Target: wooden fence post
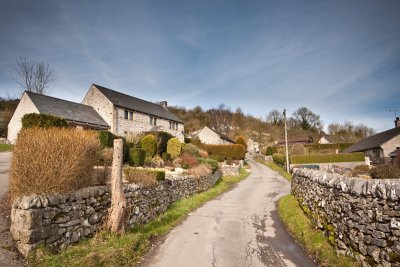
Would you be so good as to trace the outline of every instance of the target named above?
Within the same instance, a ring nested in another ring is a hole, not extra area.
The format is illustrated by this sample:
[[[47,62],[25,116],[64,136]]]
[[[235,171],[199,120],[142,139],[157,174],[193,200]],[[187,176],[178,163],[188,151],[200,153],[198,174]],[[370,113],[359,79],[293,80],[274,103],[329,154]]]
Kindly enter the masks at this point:
[[[123,152],[123,139],[115,139],[114,142],[113,159],[112,166],[111,189],[111,204],[107,226],[111,232],[121,234],[125,232],[125,219],[126,199],[123,191],[122,180],[122,174]]]

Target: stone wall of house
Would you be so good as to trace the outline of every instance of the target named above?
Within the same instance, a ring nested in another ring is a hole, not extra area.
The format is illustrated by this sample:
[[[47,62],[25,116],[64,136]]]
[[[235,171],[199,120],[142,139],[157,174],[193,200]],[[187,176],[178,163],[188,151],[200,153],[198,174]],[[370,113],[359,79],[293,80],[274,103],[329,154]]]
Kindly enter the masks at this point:
[[[352,178],[339,175],[304,169],[296,169],[292,181],[292,193],[298,200],[303,209],[318,227],[324,230],[329,239],[334,245],[339,253],[344,253],[355,258],[365,266],[399,266],[400,258],[400,180],[369,180],[358,178]]]
[[[125,136],[130,133],[138,133],[155,130],[158,131],[164,131],[169,133],[178,138],[182,142],[184,142],[184,136],[183,134],[184,130],[184,126],[182,123],[178,123],[178,130],[170,129],[170,125],[169,120],[163,119],[158,117],[156,126],[150,124],[150,116],[152,115],[144,114],[139,112],[133,111],[133,119],[131,120],[124,118],[125,114],[124,115],[125,110],[121,108],[116,108],[116,129],[115,134],[121,136]]]
[[[389,154],[397,149],[396,148],[396,147],[400,147],[400,135],[398,135],[393,138],[389,140],[383,144],[381,146],[383,150],[384,155],[382,156],[386,157],[389,157]]]
[[[26,93],[24,93],[8,125],[8,134],[7,139],[13,144],[16,142],[17,136],[22,127],[22,118],[25,114],[32,113],[39,113],[39,111]]]
[[[113,112],[114,114],[113,106],[112,102],[105,97],[93,84],[90,89],[89,89],[82,102],[82,104],[88,105],[93,107],[94,109],[104,120],[111,128],[110,129],[111,132],[114,132],[113,123]]]
[[[197,135],[201,142],[205,144],[218,144],[216,145],[223,144],[231,144],[231,143],[221,138],[219,135],[209,128],[207,127],[205,127],[199,131]]]
[[[97,186],[85,188],[66,194],[36,195],[23,197],[15,201],[12,206],[10,230],[20,252],[25,255],[41,243],[56,251],[62,250],[81,239],[95,234],[98,229],[102,228],[111,202],[110,197],[110,189],[106,186]],[[166,210],[172,202],[185,197],[208,189],[214,185],[222,173],[218,170],[209,177],[197,178],[190,176],[184,176],[176,178],[169,178],[160,182],[154,187],[144,187],[133,184],[123,185],[128,207],[127,224],[129,228],[139,224],[143,224],[153,219]]]

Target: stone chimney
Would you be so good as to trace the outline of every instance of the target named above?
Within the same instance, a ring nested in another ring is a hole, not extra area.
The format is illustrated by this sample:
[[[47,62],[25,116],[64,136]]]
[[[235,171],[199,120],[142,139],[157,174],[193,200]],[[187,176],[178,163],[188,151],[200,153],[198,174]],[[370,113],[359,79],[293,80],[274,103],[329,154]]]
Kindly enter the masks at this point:
[[[395,127],[397,127],[395,128],[400,127],[400,121],[399,117],[396,117],[396,120],[394,121],[395,123]]]
[[[159,104],[166,109],[168,108],[168,102],[166,101],[160,101]]]

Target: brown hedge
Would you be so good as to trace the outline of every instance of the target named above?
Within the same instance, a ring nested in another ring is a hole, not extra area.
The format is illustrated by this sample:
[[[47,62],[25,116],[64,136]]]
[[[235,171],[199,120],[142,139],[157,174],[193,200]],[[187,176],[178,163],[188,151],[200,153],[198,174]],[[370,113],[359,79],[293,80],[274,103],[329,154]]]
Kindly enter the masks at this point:
[[[244,146],[239,144],[227,145],[212,145],[209,144],[205,145],[206,150],[209,154],[210,155],[216,155],[221,156],[226,158],[230,158],[238,160],[240,159],[244,159],[246,151],[245,150]]]
[[[63,128],[31,128],[21,130],[14,148],[10,171],[10,196],[12,200],[20,196],[47,193],[66,192],[76,190],[83,187],[90,186],[92,183],[93,168],[99,154],[100,148],[100,144],[97,132],[91,131],[78,131],[73,129]]]

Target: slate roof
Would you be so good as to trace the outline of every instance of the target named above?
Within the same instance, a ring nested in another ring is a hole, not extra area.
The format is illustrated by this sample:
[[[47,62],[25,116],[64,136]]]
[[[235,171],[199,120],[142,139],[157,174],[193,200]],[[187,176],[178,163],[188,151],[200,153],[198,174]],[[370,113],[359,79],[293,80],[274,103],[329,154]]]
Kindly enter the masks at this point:
[[[44,95],[26,91],[26,93],[32,101],[41,114],[46,114],[56,116],[66,119],[68,121],[72,121],[87,124],[96,125],[109,128],[109,126],[97,112],[93,108],[93,107],[77,103],[56,98]]]
[[[144,113],[169,120],[177,122],[184,123],[184,122],[171,112],[160,105],[147,101],[128,95],[94,84],[93,84],[100,92],[116,106]]]
[[[400,127],[395,127],[397,128],[390,129],[365,138],[361,140],[357,143],[350,147],[344,150],[345,153],[358,152],[380,147],[382,144],[395,137],[400,134]]]

